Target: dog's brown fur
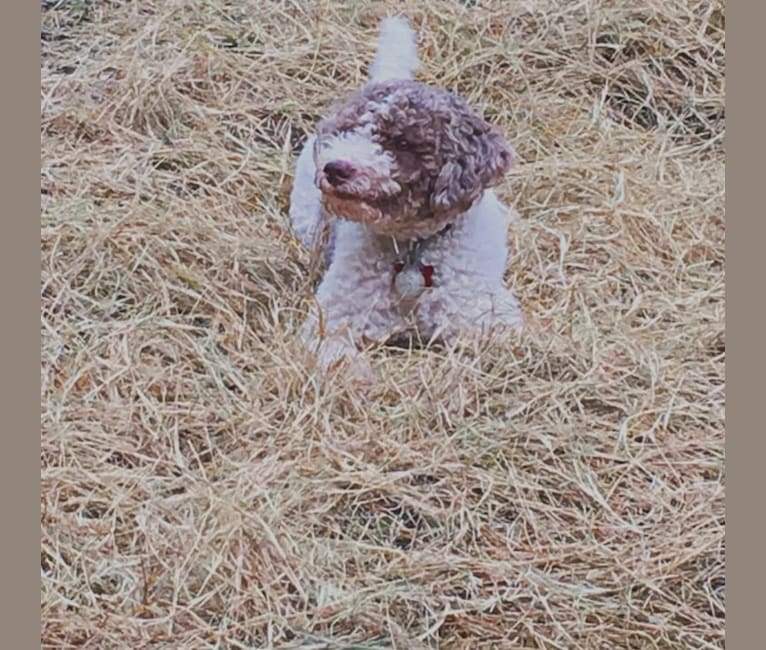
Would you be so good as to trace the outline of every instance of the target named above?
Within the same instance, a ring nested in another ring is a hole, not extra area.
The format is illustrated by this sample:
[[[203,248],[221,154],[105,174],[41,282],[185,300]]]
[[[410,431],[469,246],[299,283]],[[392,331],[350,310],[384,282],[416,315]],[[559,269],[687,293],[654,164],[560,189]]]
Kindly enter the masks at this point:
[[[512,150],[501,133],[482,118],[460,97],[448,91],[411,80],[395,80],[368,84],[344,102],[334,107],[318,126],[316,147],[321,147],[324,140],[365,127],[370,136],[392,159],[391,178],[399,189],[393,194],[374,187],[363,193],[346,193],[319,179],[327,207],[333,212],[369,225],[376,233],[401,237],[430,235],[473,206],[487,188],[495,184],[509,168],[513,159]]]

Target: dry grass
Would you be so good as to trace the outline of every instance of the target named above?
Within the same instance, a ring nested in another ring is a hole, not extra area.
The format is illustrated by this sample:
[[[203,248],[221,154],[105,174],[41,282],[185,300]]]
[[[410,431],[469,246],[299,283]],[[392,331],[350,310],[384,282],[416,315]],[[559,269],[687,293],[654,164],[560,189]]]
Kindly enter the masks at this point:
[[[313,287],[308,254],[292,238],[285,218],[292,162],[302,139],[331,100],[362,82],[386,3],[366,1],[71,1],[42,12],[42,402],[41,611],[43,648],[724,648],[724,16],[722,2],[502,1],[413,0],[395,4],[411,15],[420,33],[424,80],[456,88],[507,130],[522,161],[500,190],[524,217],[508,234],[516,252],[507,273],[532,323],[521,346],[502,345],[457,357],[435,349],[381,349],[371,352],[382,382],[372,399],[362,400],[342,381],[319,387],[293,338]]]

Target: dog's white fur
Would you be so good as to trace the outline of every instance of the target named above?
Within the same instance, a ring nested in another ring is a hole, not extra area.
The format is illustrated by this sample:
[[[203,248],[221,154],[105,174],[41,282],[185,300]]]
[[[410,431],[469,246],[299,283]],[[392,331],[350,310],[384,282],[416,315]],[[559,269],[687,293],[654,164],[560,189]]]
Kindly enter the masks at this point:
[[[506,229],[517,213],[501,203],[492,189],[487,189],[472,207],[452,221],[449,230],[422,240],[420,252],[420,262],[434,267],[434,286],[424,290],[415,304],[404,307],[392,287],[395,278],[394,263],[397,256],[398,238],[379,234],[365,224],[340,217],[335,219],[323,208],[322,193],[317,185],[317,170],[342,151],[345,156],[373,171],[376,179],[386,179],[386,157],[362,136],[354,134],[333,141],[329,153],[315,146],[316,136],[310,136],[298,158],[291,197],[290,216],[295,235],[310,249],[322,245],[320,235],[326,224],[330,223],[331,239],[325,246],[328,268],[316,292],[317,309],[313,310],[304,327],[304,337],[310,348],[318,354],[321,367],[326,368],[342,358],[356,359],[356,368],[367,376],[369,368],[359,356],[359,346],[366,341],[381,341],[415,327],[423,338],[437,337],[450,345],[463,333],[488,333],[499,328],[520,331],[523,326],[522,311],[516,298],[504,285],[503,277],[508,254]],[[419,65],[415,35],[405,18],[389,18],[382,23],[377,54],[371,66],[371,81],[411,78]]]
[[[376,55],[370,67],[369,77],[371,81],[382,81],[390,79],[412,78],[420,65],[417,49],[416,36],[406,19],[400,16],[394,16],[383,21],[381,25]]]

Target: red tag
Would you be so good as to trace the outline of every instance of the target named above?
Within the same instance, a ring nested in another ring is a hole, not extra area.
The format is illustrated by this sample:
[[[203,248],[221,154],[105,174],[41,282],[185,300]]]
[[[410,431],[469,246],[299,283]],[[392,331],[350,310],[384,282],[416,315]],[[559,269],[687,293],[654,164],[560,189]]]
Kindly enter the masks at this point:
[[[420,265],[420,270],[424,280],[424,287],[433,287],[433,277],[434,267],[431,265]],[[398,261],[393,264],[394,268],[395,274],[399,274],[403,270],[405,266],[404,262]]]

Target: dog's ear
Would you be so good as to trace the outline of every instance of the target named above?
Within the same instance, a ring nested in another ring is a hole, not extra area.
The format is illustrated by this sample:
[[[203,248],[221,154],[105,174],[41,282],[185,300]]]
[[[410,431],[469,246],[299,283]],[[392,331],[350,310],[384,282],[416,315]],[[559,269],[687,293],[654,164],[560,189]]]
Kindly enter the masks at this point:
[[[436,212],[461,211],[467,210],[482,194],[484,190],[497,183],[510,168],[515,157],[512,149],[500,131],[477,116],[470,114],[458,116],[458,123],[452,127],[449,141],[450,147],[434,183],[430,199],[431,208]]]

